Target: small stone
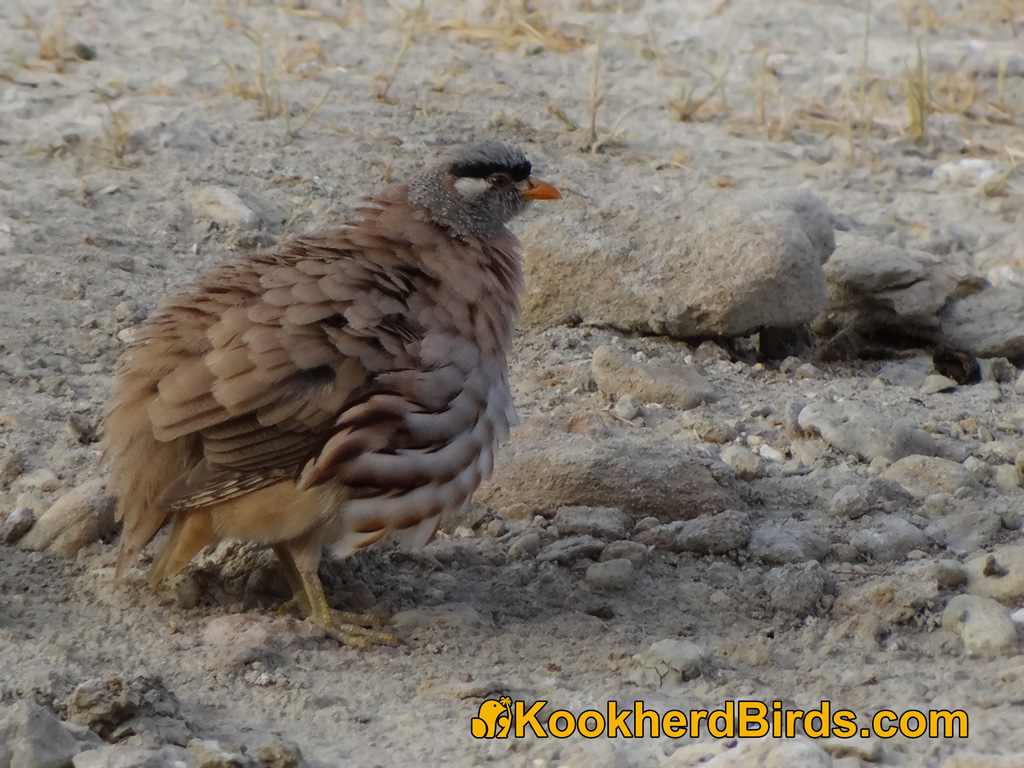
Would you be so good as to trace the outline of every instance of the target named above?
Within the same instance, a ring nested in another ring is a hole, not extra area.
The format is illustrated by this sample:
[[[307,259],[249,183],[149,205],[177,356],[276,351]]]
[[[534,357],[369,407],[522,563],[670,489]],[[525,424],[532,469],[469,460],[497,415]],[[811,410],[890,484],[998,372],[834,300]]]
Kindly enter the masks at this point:
[[[597,562],[588,567],[586,574],[587,585],[594,591],[607,592],[624,590],[632,586],[635,576],[633,564],[629,559],[622,558],[600,562]]]
[[[968,561],[964,565],[972,594],[991,598],[1010,606],[1019,605],[1024,598],[1024,545],[1013,544],[995,548],[993,552],[983,554]]]
[[[534,510],[528,505],[521,503],[509,504],[503,511],[506,518],[510,520],[527,524],[533,521],[534,515]]]
[[[60,488],[62,484],[53,471],[48,469],[43,468],[20,475],[12,485],[12,489],[17,492],[26,491],[42,491],[47,492],[54,491]]]
[[[853,534],[850,541],[861,553],[870,557],[877,562],[889,562],[903,559],[913,549],[926,549],[929,544],[928,536],[906,519],[892,515],[881,515],[872,519],[869,527]]]
[[[937,492],[953,493],[962,487],[967,492],[975,492],[982,488],[973,474],[965,465],[945,459],[933,456],[914,455],[898,460],[882,473],[883,477],[897,481],[901,485],[917,499],[923,499]]]
[[[1010,508],[1012,509],[1002,509],[999,513],[1000,520],[1003,528],[1013,531],[1019,530],[1024,524],[1024,513],[1018,509]]]
[[[616,401],[612,409],[613,414],[617,417],[626,421],[631,421],[641,415],[641,405],[637,397],[632,394],[628,393],[620,396]]]
[[[737,510],[727,510],[717,515],[703,515],[697,518],[665,524],[636,535],[636,541],[673,552],[681,552],[688,551],[700,554],[722,554],[744,547],[750,538],[750,525],[748,515]]]
[[[956,389],[958,385],[957,382],[950,378],[939,374],[931,374],[926,377],[921,389],[922,394],[933,394],[952,391]]]
[[[592,363],[593,374],[600,393],[615,399],[629,393],[642,402],[674,405],[684,409],[690,409],[717,400],[718,396],[709,382],[693,368],[676,365],[667,365],[651,362],[641,362],[611,347],[602,345],[595,350]]]
[[[1018,645],[1017,629],[1004,606],[993,599],[976,595],[957,595],[948,604],[942,615],[942,625],[945,630],[959,635],[968,654],[985,658],[993,658],[1012,652]]]
[[[772,608],[776,611],[791,614],[801,618],[817,612],[821,609],[821,598],[825,595],[835,595],[837,591],[837,583],[835,577],[815,561],[799,565],[786,565],[770,569],[764,576],[764,584]]]
[[[234,227],[245,230],[256,228],[264,221],[260,213],[242,199],[237,193],[224,187],[218,186],[207,186],[200,191],[196,199],[199,210],[213,221],[219,224]]]
[[[781,565],[789,563],[802,563],[822,560],[829,554],[830,548],[829,542],[810,527],[790,518],[781,524],[773,523],[765,523],[754,529],[746,548],[751,555],[769,565]]]
[[[852,519],[856,519],[868,513],[871,508],[870,500],[864,488],[854,485],[849,485],[840,489],[834,496],[831,503],[832,512],[838,516]]]
[[[937,584],[940,589],[956,589],[968,582],[968,576],[964,567],[959,562],[952,560],[936,560],[933,564],[933,574]]]
[[[991,471],[988,463],[977,457],[973,456],[969,456],[962,462],[963,466],[971,472],[980,483],[984,483],[989,477]]]
[[[795,356],[788,356],[780,362],[779,369],[780,373],[788,375],[794,374],[801,365],[803,364],[800,358]]]
[[[952,497],[946,493],[931,494],[925,498],[922,505],[927,512],[933,516],[940,516],[944,514],[947,505]]]
[[[641,667],[654,672],[661,684],[674,684],[701,676],[710,663],[711,656],[707,650],[689,641],[673,639],[665,639],[652,644],[649,649],[632,658]]]
[[[694,423],[692,428],[694,433],[698,440],[709,443],[720,444],[730,443],[738,437],[738,431],[727,424],[705,417],[700,417]]]
[[[786,460],[786,455],[779,449],[771,445],[763,444],[758,447],[757,454],[763,459],[777,463],[780,463]]]
[[[83,42],[79,41],[72,46],[72,51],[77,58],[86,61],[91,61],[96,59],[97,54],[95,48]]]
[[[115,526],[114,516],[115,498],[106,492],[104,481],[97,479],[85,483],[73,489],[63,496],[39,517],[32,529],[19,540],[18,545],[25,549],[48,552],[66,557],[74,557],[83,546],[113,533]]]
[[[14,508],[9,514],[0,521],[0,544],[10,545],[15,543],[25,535],[35,524],[36,518],[34,512],[28,507],[20,506]]]
[[[603,549],[599,558],[599,562],[623,558],[628,559],[633,565],[637,569],[650,559],[650,548],[638,541],[612,541]]]
[[[1012,382],[1017,378],[1018,372],[1017,368],[1011,362],[1005,358],[989,358],[981,360],[982,381],[990,381],[998,383],[1008,383]]]
[[[189,742],[187,749],[197,762],[197,768],[248,768],[253,765],[253,761],[246,755],[225,746],[214,740],[206,740],[194,739]]]
[[[560,539],[543,548],[537,556],[537,560],[555,562],[561,564],[567,564],[584,558],[595,559],[599,556],[604,547],[604,543],[592,536],[580,535]]]
[[[280,739],[273,739],[258,747],[255,754],[259,768],[303,768],[306,764],[299,745],[294,742]]]
[[[756,766],[766,768],[785,768],[789,766],[797,766],[801,768],[835,768],[835,763],[829,754],[807,738],[800,737],[795,739],[776,740],[748,739],[739,740],[736,747],[717,756],[705,763],[701,763],[701,768],[752,768]]]
[[[1021,476],[1016,466],[1009,464],[999,465],[992,468],[992,479],[996,487],[1000,490],[1007,493],[1017,490],[1021,487]]]
[[[541,544],[541,538],[539,534],[535,532],[530,531],[520,535],[511,541],[508,551],[509,557],[518,560],[526,559],[535,555],[540,550]]]
[[[608,541],[626,539],[630,518],[620,509],[609,507],[595,507],[576,506],[572,507],[561,507],[555,512],[554,523],[563,534],[587,535]]]
[[[763,472],[762,462],[758,456],[748,449],[738,445],[732,444],[723,449],[721,456],[722,460],[733,469],[737,476],[742,480],[753,480],[760,476]]]
[[[816,379],[821,378],[821,372],[817,367],[810,363],[805,363],[796,368],[794,373],[796,378],[801,379]]]

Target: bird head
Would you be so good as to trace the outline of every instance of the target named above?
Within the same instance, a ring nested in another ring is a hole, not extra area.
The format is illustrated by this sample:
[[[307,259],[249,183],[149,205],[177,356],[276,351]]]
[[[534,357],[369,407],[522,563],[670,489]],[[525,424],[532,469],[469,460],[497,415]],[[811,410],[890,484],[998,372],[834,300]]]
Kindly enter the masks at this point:
[[[490,238],[500,234],[508,221],[523,211],[531,201],[557,199],[561,196],[553,185],[531,178],[532,165],[520,149],[494,140],[453,149],[439,162],[416,177],[409,185],[409,201],[426,209],[434,221],[457,235]]]

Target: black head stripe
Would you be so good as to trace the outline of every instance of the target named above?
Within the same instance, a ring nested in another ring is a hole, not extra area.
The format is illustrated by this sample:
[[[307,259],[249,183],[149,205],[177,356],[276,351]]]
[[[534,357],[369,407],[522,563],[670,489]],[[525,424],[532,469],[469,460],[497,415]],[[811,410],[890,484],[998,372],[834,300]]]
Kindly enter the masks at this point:
[[[520,182],[529,177],[532,171],[531,163],[527,160],[523,159],[510,164],[486,160],[474,160],[452,163],[451,172],[454,176],[461,178],[486,178],[495,173],[508,173],[514,182]]]

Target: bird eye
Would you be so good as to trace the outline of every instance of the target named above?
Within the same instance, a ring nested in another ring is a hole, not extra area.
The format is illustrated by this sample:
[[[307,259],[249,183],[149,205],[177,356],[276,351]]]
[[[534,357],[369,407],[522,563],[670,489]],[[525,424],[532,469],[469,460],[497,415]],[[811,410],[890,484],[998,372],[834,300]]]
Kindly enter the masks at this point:
[[[501,173],[494,173],[488,179],[489,183],[496,189],[505,189],[511,185],[511,179],[508,175]]]

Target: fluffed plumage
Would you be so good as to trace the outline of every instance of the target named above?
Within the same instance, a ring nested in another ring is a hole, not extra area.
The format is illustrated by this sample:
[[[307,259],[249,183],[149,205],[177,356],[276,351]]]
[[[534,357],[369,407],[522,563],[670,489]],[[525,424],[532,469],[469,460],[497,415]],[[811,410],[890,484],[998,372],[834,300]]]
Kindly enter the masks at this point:
[[[504,224],[531,200],[557,198],[554,187],[530,178],[530,164],[518,149],[491,141],[455,151],[405,184],[389,188],[357,211],[359,219],[341,229],[293,239],[275,252],[209,271],[180,293],[164,301],[131,342],[107,410],[104,459],[112,464],[109,487],[118,497],[117,514],[124,524],[117,567],[119,577],[165,524],[172,524],[171,537],[152,568],[153,581],[180,570],[204,546],[227,538],[271,544],[283,561],[299,607],[343,642],[386,642],[389,636],[341,624],[328,608],[316,572],[324,546],[343,556],[392,532],[412,545],[426,543],[435,533],[440,513],[466,503],[493,466],[495,451],[515,418],[506,365],[523,283],[518,243]]]

